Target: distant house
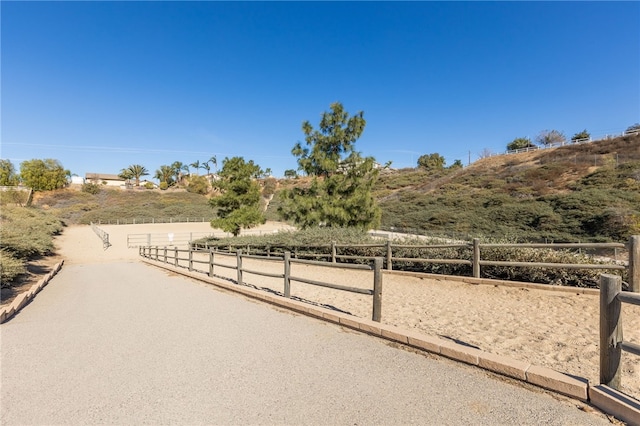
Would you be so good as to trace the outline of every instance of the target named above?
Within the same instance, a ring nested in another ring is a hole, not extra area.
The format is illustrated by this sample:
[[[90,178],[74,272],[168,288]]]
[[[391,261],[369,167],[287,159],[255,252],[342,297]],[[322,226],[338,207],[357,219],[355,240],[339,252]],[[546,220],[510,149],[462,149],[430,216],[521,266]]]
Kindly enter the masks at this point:
[[[81,185],[85,183],[85,178],[82,178],[84,177],[74,175],[74,176],[71,177],[71,184],[77,185]]]
[[[85,179],[87,183],[99,184],[114,187],[120,187],[124,188],[126,185],[126,181],[121,177],[117,175],[113,174],[87,173],[86,172]]]

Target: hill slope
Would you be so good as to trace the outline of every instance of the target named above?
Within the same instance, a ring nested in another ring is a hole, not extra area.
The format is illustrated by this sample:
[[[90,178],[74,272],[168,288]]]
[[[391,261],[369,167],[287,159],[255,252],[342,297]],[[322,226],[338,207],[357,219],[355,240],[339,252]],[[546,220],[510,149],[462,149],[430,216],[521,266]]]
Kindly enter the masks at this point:
[[[492,157],[481,160],[459,171],[442,171],[435,173],[410,169],[382,176],[376,190],[383,211],[382,222],[383,228],[408,228],[449,235],[466,234],[477,236],[513,237],[526,240],[583,241],[625,241],[631,233],[640,233],[640,135],[635,135],[580,145],[574,145],[519,154]]]
[[[626,241],[629,235],[640,233],[640,134],[615,139],[512,155],[496,156],[480,160],[463,169],[446,169],[433,172],[422,169],[408,169],[383,172],[376,186],[375,193],[382,209],[382,228],[457,237],[492,237],[534,241]],[[54,210],[66,223],[86,223],[99,221],[168,219],[179,220],[210,220],[214,215],[207,197],[179,190],[173,191],[143,190],[125,191],[104,189],[95,195],[67,189],[37,194],[34,205]],[[282,179],[277,185],[276,195],[268,205],[267,216],[268,220],[279,220],[276,209],[280,203],[277,192],[280,188],[308,184],[308,179]],[[271,182],[263,188],[273,194]]]

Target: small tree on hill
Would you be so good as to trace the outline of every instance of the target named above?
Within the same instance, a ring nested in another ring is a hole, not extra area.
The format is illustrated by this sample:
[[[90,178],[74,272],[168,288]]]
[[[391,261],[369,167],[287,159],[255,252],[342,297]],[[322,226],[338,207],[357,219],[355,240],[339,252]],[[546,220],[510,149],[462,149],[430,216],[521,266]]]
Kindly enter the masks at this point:
[[[431,154],[426,154],[419,157],[417,161],[418,166],[428,170],[439,170],[444,169],[445,161],[444,157],[437,153],[433,153]]]
[[[556,144],[561,143],[566,141],[566,138],[563,132],[556,130],[544,130],[540,132],[536,138],[536,142],[541,145],[547,146]]]
[[[380,219],[380,210],[372,194],[372,189],[378,175],[373,157],[362,157],[355,150],[355,142],[363,132],[366,122],[361,111],[351,116],[345,111],[341,103],[332,103],[328,112],[324,112],[317,130],[306,120],[302,126],[307,147],[297,143],[292,150],[292,154],[298,158],[299,169],[313,178],[308,187],[298,187],[283,191],[281,196],[282,204],[277,210],[285,220],[291,220],[303,228],[314,226],[349,227],[369,228],[378,224]]]
[[[447,168],[452,169],[459,169],[463,168],[463,165],[461,160],[459,159],[457,159]]]
[[[573,135],[571,139],[572,143],[573,142],[580,140],[590,139],[591,135],[586,129],[582,131]]]
[[[219,174],[220,179],[213,184],[223,193],[218,197],[211,198],[210,204],[217,209],[218,218],[211,221],[211,227],[220,228],[237,236],[243,228],[251,228],[266,221],[260,208],[260,187],[256,179],[263,173],[260,167],[251,160],[247,163],[242,157],[224,158],[222,169]]]
[[[640,132],[640,123],[635,123],[627,128],[625,132],[626,133],[635,133]]]
[[[35,191],[52,190],[66,187],[68,171],[64,169],[58,160],[50,159],[42,160],[38,159],[31,160],[22,162],[20,168],[20,175],[24,184]]]
[[[508,151],[512,151],[522,149],[531,148],[535,147],[535,146],[529,138],[525,137],[520,137],[515,139],[511,142],[506,147]]]
[[[284,177],[288,179],[296,178],[297,177],[297,173],[296,170],[290,169],[288,169],[284,171]]]
[[[10,160],[0,159],[0,186],[13,186],[19,184],[19,177],[16,173],[15,168],[13,164]]]

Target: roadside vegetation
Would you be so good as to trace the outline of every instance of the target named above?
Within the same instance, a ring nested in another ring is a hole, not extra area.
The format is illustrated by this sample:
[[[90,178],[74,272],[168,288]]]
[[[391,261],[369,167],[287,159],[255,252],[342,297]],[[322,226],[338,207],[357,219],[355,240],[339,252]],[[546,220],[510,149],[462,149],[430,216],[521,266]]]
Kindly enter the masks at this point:
[[[4,289],[13,285],[27,272],[26,263],[31,259],[50,254],[54,251],[53,237],[63,230],[63,222],[51,213],[40,209],[8,205],[3,205],[0,214],[0,286]]]

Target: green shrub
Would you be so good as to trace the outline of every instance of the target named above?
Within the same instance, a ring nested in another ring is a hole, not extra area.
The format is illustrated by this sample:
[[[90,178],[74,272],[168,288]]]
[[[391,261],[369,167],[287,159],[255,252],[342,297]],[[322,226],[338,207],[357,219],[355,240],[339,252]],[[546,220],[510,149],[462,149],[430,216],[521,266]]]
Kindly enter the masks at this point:
[[[82,185],[81,190],[83,192],[94,195],[99,193],[102,189],[101,186],[95,183],[87,182]]]
[[[27,272],[23,260],[16,258],[14,254],[1,248],[0,251],[0,288],[9,288],[16,280],[19,277]]]
[[[2,225],[0,228],[0,248],[15,254],[18,257],[25,257],[39,255],[44,255],[52,252],[54,247],[53,242],[53,236],[59,234],[63,228],[63,224],[54,214],[33,208],[23,207],[6,207],[2,209],[1,218]]]
[[[167,190],[169,186],[169,184],[165,181],[164,181],[159,184],[159,189],[162,190]]]
[[[208,193],[209,189],[209,184],[206,178],[202,176],[191,176],[189,182],[187,189],[188,192],[204,195]]]
[[[311,228],[301,231],[283,232],[261,236],[244,236],[232,238],[212,239],[203,239],[196,242],[225,250],[242,250],[262,254],[268,250],[273,255],[290,251],[300,258],[330,259],[332,241],[337,242],[336,254],[341,255],[365,257],[386,257],[386,241],[374,238],[361,230],[345,228]],[[464,242],[452,243],[443,243],[442,239],[421,239],[413,237],[393,240],[392,244],[398,246],[393,248],[393,257],[400,259],[431,259],[430,263],[408,260],[393,260],[393,269],[398,270],[458,276],[472,276],[472,268],[470,264],[445,262],[453,259],[471,262],[473,258],[472,245]],[[488,278],[556,285],[597,288],[602,270],[527,267],[483,266],[481,270],[483,278]],[[493,261],[580,264],[604,264],[587,255],[566,250],[528,248],[520,247],[486,247],[481,249],[481,260]],[[358,259],[354,260],[338,259],[342,262],[370,263],[369,259]],[[514,243],[510,238],[502,241],[486,240],[492,243]],[[374,247],[361,247],[368,244]],[[626,272],[620,274],[625,278]],[[444,260],[439,264],[438,259]]]

